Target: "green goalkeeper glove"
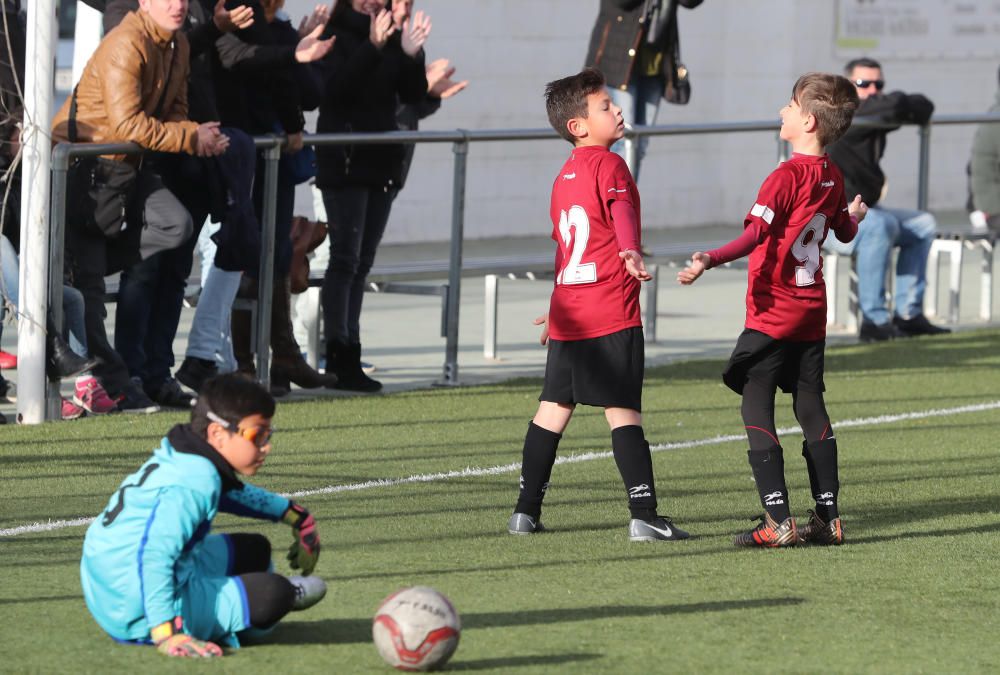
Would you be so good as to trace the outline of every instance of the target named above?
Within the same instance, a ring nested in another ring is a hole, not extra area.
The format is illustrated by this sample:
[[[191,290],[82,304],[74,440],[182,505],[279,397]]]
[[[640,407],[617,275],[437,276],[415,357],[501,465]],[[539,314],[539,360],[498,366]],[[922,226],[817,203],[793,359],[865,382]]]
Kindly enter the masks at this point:
[[[293,502],[283,517],[283,521],[292,526],[295,538],[289,549],[287,557],[293,569],[300,569],[303,575],[307,576],[312,573],[317,563],[320,551],[320,543],[315,521],[313,517],[307,510]]]
[[[182,622],[180,617],[175,617],[175,619],[156,626],[151,631],[151,636],[159,652],[167,656],[176,657],[218,657],[223,655],[222,649],[212,642],[199,640],[181,632]]]

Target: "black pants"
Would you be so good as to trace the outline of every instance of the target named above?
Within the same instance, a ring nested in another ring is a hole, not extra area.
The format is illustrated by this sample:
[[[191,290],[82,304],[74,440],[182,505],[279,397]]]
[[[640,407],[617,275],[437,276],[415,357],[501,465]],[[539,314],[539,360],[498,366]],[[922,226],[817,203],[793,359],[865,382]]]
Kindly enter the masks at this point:
[[[74,214],[67,213],[66,254],[70,285],[78,289],[84,297],[84,319],[89,353],[103,361],[94,371],[111,397],[120,394],[129,382],[129,370],[122,357],[109,342],[104,324],[107,314],[104,298],[106,290],[104,276],[151,257],[158,252],[176,248],[189,239],[193,230],[190,214],[166,187],[155,167],[145,166],[139,174],[128,212],[125,230],[114,240],[74,223]]]

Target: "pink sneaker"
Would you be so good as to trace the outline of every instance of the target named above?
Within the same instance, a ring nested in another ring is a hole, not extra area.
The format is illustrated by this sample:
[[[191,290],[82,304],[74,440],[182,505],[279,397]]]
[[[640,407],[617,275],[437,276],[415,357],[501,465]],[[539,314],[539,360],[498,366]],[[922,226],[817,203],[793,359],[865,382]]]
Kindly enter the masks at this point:
[[[86,412],[84,408],[65,398],[62,398],[61,407],[61,418],[64,420],[73,420],[82,417]]]
[[[73,402],[88,412],[94,414],[107,414],[117,410],[117,404],[110,397],[95,377],[87,376],[76,380]]]

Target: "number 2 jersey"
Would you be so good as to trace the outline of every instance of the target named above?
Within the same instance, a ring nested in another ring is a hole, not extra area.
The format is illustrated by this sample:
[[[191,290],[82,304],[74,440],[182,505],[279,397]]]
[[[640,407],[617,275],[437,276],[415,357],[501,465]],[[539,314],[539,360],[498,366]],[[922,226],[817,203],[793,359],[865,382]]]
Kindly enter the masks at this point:
[[[852,240],[858,228],[848,213],[842,174],[827,155],[793,154],[792,158],[780,165],[764,182],[744,222],[744,237],[752,236],[754,245],[749,256],[746,327],[766,334],[775,339],[795,341],[813,341],[825,338],[827,314],[826,291],[822,273],[821,245],[831,229],[843,243]],[[714,266],[740,257],[746,253],[733,250],[728,245],[708,252]]]
[[[628,274],[619,253],[620,249],[612,222],[610,208],[613,201],[625,201],[631,204],[636,214],[636,241],[641,243],[640,201],[637,187],[623,158],[601,146],[575,147],[553,184],[550,212],[553,224],[552,237],[558,245],[555,257],[555,284],[550,303],[548,326],[550,338],[567,341],[599,337],[641,325],[639,302],[640,281]]]

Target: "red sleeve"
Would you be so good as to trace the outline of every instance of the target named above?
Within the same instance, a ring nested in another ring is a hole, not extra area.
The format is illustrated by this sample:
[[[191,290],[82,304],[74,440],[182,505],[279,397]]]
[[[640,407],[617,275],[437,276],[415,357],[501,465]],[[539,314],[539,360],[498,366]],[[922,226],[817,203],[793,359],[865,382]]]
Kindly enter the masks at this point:
[[[635,184],[631,174],[624,160],[617,154],[609,152],[598,164],[597,173],[597,188],[603,196],[602,202],[609,207],[612,202],[617,201],[629,202],[636,209],[632,196]]]
[[[849,214],[846,206],[842,211],[840,211],[831,227],[837,239],[843,243],[847,243],[853,240],[857,233],[859,222],[855,216]]]
[[[630,202],[622,200],[615,200],[611,204],[609,209],[618,245],[619,251],[632,250],[639,251],[638,225],[635,210]]]
[[[711,268],[743,257],[747,255],[766,238],[766,233],[759,219],[755,219],[746,226],[743,233],[737,238],[721,247],[707,252],[711,260]]]
[[[744,227],[750,227],[751,223],[757,223],[765,232],[770,230],[772,224],[776,218],[779,223],[786,222],[790,211],[788,201],[794,190],[794,182],[788,171],[780,167],[769,175],[760,188],[756,201],[746,216],[744,223]]]

